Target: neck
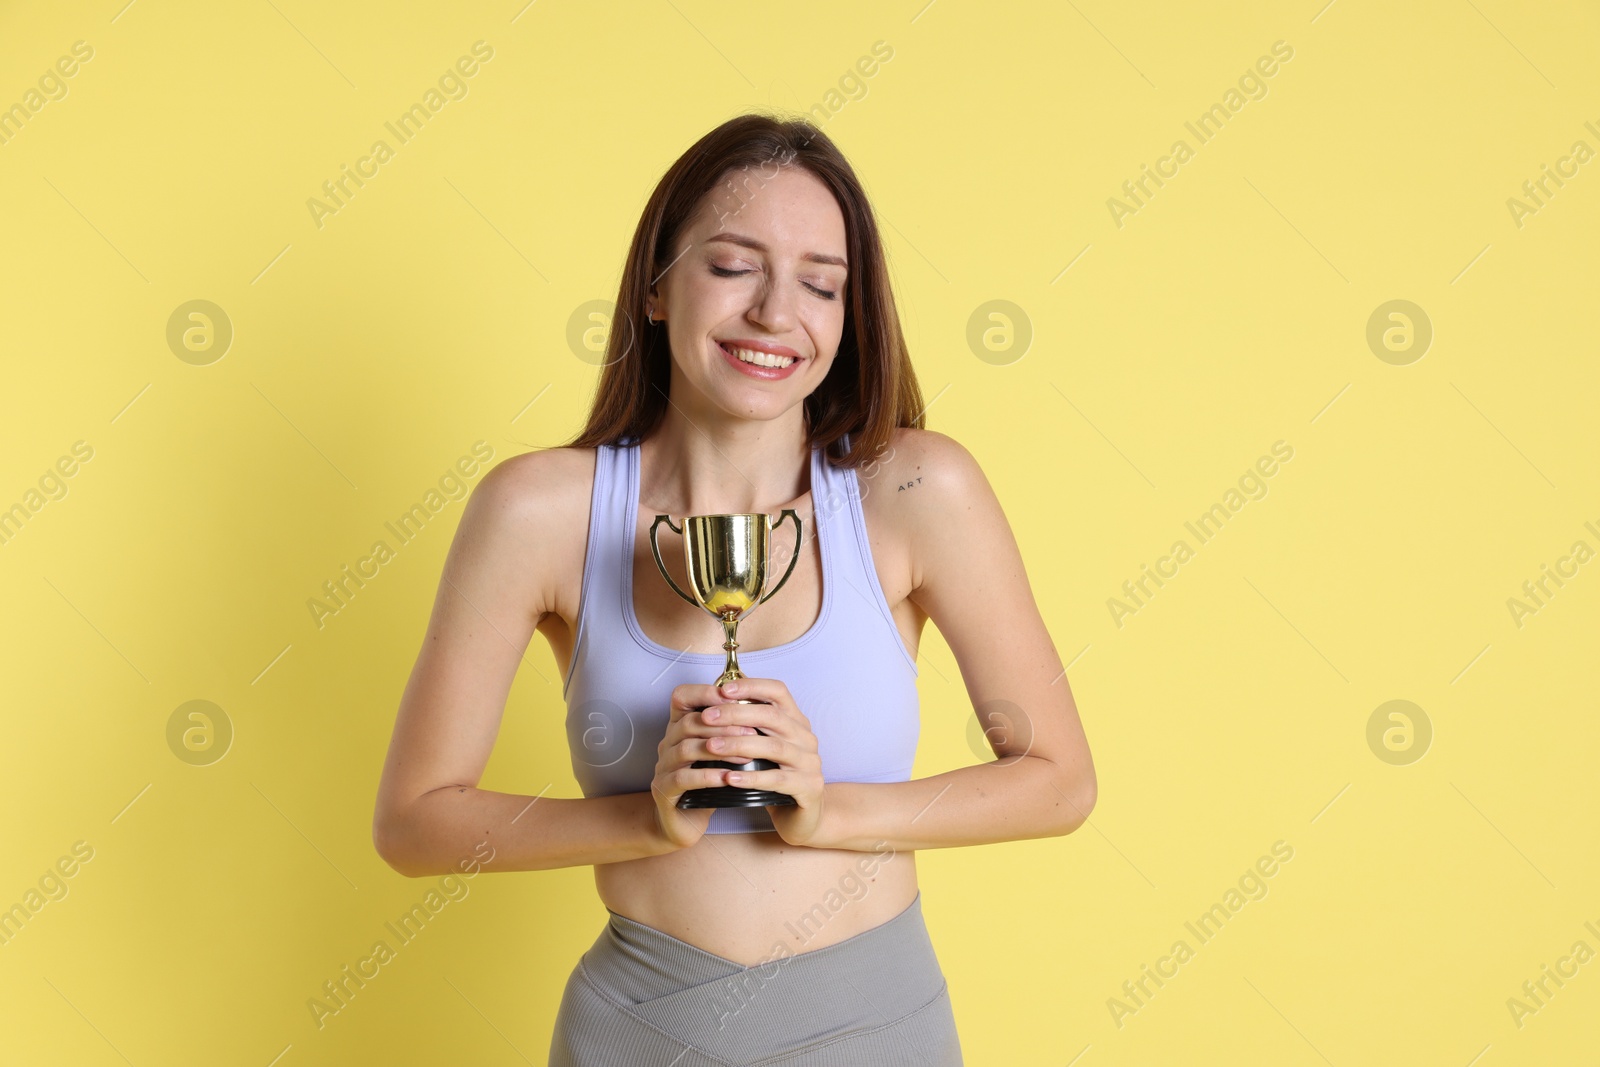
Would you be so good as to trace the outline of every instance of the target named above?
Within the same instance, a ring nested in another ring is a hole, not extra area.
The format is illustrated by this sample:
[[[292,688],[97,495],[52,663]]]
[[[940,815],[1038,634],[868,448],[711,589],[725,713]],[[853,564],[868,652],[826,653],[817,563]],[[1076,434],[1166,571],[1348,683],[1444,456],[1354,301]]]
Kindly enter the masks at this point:
[[[669,404],[659,428],[640,445],[640,499],[648,509],[676,516],[776,512],[809,490],[810,452],[804,433],[804,411],[799,405],[779,419],[764,421],[688,417],[677,405]]]

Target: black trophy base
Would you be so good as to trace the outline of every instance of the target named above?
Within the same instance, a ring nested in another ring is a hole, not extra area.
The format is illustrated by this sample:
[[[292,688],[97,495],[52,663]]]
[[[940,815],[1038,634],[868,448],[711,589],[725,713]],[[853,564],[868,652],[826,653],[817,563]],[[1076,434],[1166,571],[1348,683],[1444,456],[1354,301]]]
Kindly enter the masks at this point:
[[[772,790],[754,789],[726,785],[688,790],[679,799],[677,807],[681,809],[720,808],[744,808],[768,806],[794,806],[796,802],[792,796]],[[745,772],[774,769],[779,766],[771,761],[758,759],[744,764],[719,761],[695,761],[690,765],[694,768],[720,768]]]

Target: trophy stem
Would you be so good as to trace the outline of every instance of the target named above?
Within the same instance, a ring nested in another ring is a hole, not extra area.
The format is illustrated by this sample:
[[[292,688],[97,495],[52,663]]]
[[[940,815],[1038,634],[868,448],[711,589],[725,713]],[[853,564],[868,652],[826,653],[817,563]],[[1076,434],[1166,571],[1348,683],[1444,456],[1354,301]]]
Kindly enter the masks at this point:
[[[739,619],[734,612],[719,617],[725,631],[726,640],[723,647],[727,654],[725,670],[714,684],[720,686],[729,682],[745,677],[738,664],[736,651],[738,647],[736,632]]]

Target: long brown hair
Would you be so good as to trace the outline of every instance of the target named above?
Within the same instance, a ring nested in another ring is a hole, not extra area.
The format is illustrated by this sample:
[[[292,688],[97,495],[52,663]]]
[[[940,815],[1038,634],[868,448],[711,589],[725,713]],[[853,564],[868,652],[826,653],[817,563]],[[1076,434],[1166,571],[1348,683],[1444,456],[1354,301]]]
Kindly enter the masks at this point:
[[[809,447],[821,446],[835,467],[858,467],[883,453],[896,427],[924,428],[924,404],[898,317],[876,220],[855,172],[834,143],[809,121],[748,112],[713,129],[683,153],[660,180],[645,208],[630,245],[607,343],[606,358],[586,425],[569,446],[592,447],[645,438],[659,425],[667,406],[672,361],[664,323],[648,324],[645,304],[651,283],[673,262],[672,250],[705,194],[720,184],[733,188],[737,172],[790,164],[804,168],[829,187],[841,209],[846,231],[848,270],[843,330],[835,359],[824,381],[803,401]],[[849,453],[843,450],[844,435],[849,434]]]

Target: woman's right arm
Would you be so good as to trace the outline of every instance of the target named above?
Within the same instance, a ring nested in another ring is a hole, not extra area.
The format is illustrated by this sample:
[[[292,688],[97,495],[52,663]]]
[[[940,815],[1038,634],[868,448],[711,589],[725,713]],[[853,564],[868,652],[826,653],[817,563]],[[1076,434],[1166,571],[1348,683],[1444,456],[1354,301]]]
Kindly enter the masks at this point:
[[[393,869],[411,878],[459,871],[465,861],[481,860],[483,841],[493,849],[489,870],[535,870],[615,862],[662,854],[682,847],[662,831],[651,792],[578,799],[525,796],[477,788],[496,738],[512,681],[539,620],[555,608],[556,568],[565,565],[551,546],[585,536],[587,489],[592,475],[584,451],[553,449],[503,460],[480,480],[469,498],[447,558],[422,646],[401,700],[374,810],[373,839],[377,851]]]

